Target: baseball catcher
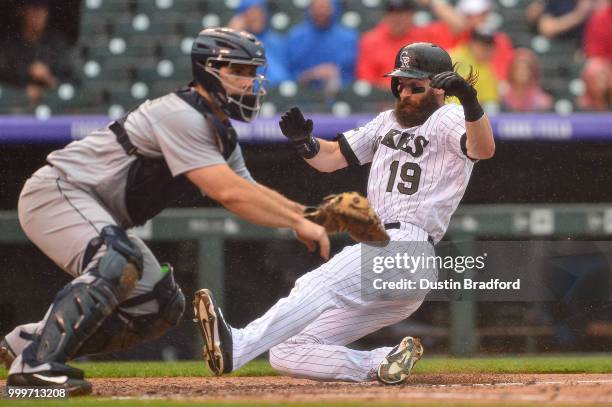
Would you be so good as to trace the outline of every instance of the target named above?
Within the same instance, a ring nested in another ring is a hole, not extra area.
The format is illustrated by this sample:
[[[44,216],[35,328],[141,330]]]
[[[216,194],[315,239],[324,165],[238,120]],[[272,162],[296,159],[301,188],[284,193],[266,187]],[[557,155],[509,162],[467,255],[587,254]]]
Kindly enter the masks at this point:
[[[38,170],[25,184],[18,203],[19,220],[28,238],[74,279],[57,294],[46,315],[40,322],[19,326],[0,340],[0,357],[9,369],[7,384],[11,386],[42,386],[66,389],[70,395],[87,394],[92,390],[82,371],[66,364],[75,357],[124,349],[158,337],[179,323],[185,307],[185,298],[174,278],[173,268],[160,263],[144,242],[128,229],[144,223],[172,204],[184,198],[193,199],[205,194],[242,218],[264,226],[292,228],[299,240],[310,246],[317,244],[323,257],[328,258],[329,241],[323,227],[303,218],[303,206],[256,182],[247,169],[230,118],[249,123],[257,114],[266,91],[264,76],[256,70],[267,63],[262,43],[249,33],[223,28],[212,28],[201,31],[193,43],[191,54],[193,81],[187,86],[142,104],[120,119],[86,137],[48,155],[47,165]]]

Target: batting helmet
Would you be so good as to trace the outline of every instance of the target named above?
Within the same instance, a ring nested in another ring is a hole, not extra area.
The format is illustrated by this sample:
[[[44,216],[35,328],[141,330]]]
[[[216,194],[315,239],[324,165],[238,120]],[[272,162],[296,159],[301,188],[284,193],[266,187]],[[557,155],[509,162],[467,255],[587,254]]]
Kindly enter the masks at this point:
[[[428,43],[413,43],[400,49],[397,54],[393,71],[385,75],[392,78],[391,85],[391,91],[396,98],[399,98],[398,86],[400,77],[409,78],[424,79],[431,78],[439,73],[453,70],[452,60],[447,52],[442,48],[434,44]]]
[[[234,119],[249,122],[255,117],[261,106],[261,100],[266,93],[267,82],[263,74],[257,74],[252,77],[253,83],[247,90],[232,86],[221,78],[220,67],[233,64],[244,65],[251,65],[256,67],[265,66],[266,62],[264,46],[255,36],[247,32],[224,28],[209,28],[201,31],[193,43],[191,53],[193,80],[204,87],[225,114]]]

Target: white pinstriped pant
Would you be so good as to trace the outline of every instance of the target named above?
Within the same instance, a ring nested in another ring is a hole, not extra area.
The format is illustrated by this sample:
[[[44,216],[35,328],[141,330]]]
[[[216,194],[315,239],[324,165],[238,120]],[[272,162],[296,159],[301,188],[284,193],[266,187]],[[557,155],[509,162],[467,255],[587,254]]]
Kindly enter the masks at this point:
[[[234,370],[270,349],[270,361],[273,367],[280,372],[291,376],[322,380],[367,381],[375,378],[374,372],[383,358],[392,349],[387,347],[366,351],[358,351],[345,347],[350,343],[370,333],[409,317],[422,304],[425,295],[424,291],[402,293],[401,297],[392,300],[364,301],[361,295],[361,243],[347,247],[323,265],[299,278],[288,296],[280,300],[262,316],[241,329],[232,328]],[[427,241],[427,233],[411,224],[402,224],[400,229],[388,231],[392,241]]]

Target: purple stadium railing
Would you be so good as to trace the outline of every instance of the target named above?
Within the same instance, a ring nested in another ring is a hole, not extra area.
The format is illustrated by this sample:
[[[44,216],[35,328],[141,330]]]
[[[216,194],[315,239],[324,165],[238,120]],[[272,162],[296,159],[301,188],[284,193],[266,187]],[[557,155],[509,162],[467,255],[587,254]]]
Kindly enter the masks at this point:
[[[551,114],[508,114],[495,115],[491,119],[496,139],[503,140],[599,141],[612,141],[612,113],[593,114],[587,113],[562,116]],[[106,126],[111,120],[106,116],[58,116],[43,120],[37,119],[30,116],[0,116],[0,144],[65,144],[75,139],[83,138],[95,129]],[[247,144],[283,142],[285,140],[278,127],[278,117],[258,119],[251,124],[235,123],[241,143]],[[337,117],[330,115],[310,115],[315,124],[315,136],[332,139],[337,133],[363,125],[374,117],[370,115],[353,115],[345,117]]]

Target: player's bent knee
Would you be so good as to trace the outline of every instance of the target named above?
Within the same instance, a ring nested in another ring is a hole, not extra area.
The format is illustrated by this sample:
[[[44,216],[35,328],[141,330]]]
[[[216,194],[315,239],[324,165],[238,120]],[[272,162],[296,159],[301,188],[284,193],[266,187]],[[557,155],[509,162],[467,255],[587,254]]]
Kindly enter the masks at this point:
[[[280,373],[287,373],[287,368],[284,363],[284,361],[281,356],[282,352],[279,348],[282,344],[274,347],[269,350],[269,362],[273,369],[274,369]]]
[[[106,253],[100,258],[96,267],[91,270],[93,273],[107,281],[112,286],[119,301],[126,299],[135,287],[138,281],[142,277],[143,267],[143,255],[139,248],[131,241],[123,229],[116,226],[111,225],[103,228],[100,235],[106,246]]]
[[[273,369],[282,374],[290,376],[295,373],[291,367],[292,365],[287,357],[291,354],[292,349],[294,345],[290,345],[282,343],[272,347],[269,351],[269,362]]]

